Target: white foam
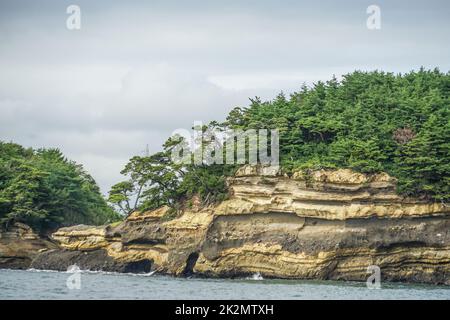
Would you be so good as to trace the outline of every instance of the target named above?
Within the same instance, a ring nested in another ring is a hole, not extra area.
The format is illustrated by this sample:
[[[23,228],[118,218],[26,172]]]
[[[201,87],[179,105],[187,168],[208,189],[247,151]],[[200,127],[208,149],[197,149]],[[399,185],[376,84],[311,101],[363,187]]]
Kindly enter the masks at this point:
[[[247,278],[247,279],[252,280],[258,280],[256,281],[264,280],[263,276],[258,272],[252,275],[252,276]]]

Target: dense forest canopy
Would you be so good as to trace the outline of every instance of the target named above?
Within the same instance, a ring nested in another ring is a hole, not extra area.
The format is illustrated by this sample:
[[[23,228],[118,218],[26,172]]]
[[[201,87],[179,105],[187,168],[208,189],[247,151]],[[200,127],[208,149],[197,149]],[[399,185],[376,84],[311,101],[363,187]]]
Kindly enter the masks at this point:
[[[280,134],[280,160],[282,172],[289,174],[300,169],[347,168],[366,173],[385,171],[398,179],[398,192],[403,195],[444,202],[450,201],[450,74],[434,70],[421,70],[404,74],[357,71],[344,76],[341,81],[334,79],[303,88],[287,97],[282,93],[270,102],[254,97],[248,107],[235,107],[223,123],[213,121],[201,128],[205,131],[212,128],[220,130],[235,129],[278,129]],[[168,218],[172,217],[181,208],[192,205],[193,198],[205,206],[227,198],[226,178],[235,173],[237,165],[180,164],[172,162],[171,151],[185,141],[171,137],[165,143],[161,151],[149,156],[134,156],[121,172],[127,178],[111,187],[108,200],[117,211],[108,206],[93,178],[80,165],[66,159],[60,151],[55,149],[27,149],[13,143],[0,142],[0,225],[7,225],[15,221],[22,221],[41,231],[49,230],[65,225],[80,224],[102,224],[118,220],[120,211],[124,216],[136,210],[154,209],[164,205],[171,207]]]
[[[119,216],[106,202],[101,195],[98,187],[92,177],[83,170],[82,166],[66,159],[58,149],[43,149],[35,150],[12,143],[0,142],[0,222],[4,227],[15,221],[27,223],[35,229],[42,232],[66,225],[81,224],[101,224],[117,220]]]
[[[334,78],[326,82],[318,82],[310,88],[305,86],[288,97],[281,93],[273,101],[262,101],[258,98],[252,99],[249,107],[232,109],[224,123],[211,122],[207,127],[253,129],[278,129],[280,133],[280,160],[282,169],[287,175],[298,169],[349,168],[360,172],[369,173],[384,171],[398,178],[398,192],[406,196],[413,196],[443,202],[450,200],[450,74],[434,70],[421,70],[405,74],[397,74],[381,72],[356,72],[343,76],[341,82]],[[232,165],[179,165],[170,161],[170,150],[178,143],[171,137],[165,144],[162,151],[148,157],[133,157],[122,173],[129,178],[111,188],[109,201],[126,213],[136,210],[152,209],[162,205],[168,205],[175,209],[195,195],[205,204],[226,198],[225,178],[234,172],[236,167]]]

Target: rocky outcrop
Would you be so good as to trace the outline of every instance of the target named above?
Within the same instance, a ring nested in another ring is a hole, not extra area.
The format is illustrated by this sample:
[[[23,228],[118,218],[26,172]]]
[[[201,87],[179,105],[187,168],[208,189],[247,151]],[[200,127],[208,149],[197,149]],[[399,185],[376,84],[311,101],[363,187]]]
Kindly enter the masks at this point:
[[[199,250],[204,239],[206,232],[214,217],[212,209],[195,212],[184,212],[179,218],[166,222],[162,218],[169,208],[165,207],[151,212],[134,213],[122,223],[116,226],[106,226],[98,227],[78,226],[67,228],[62,228],[52,235],[53,239],[59,243],[60,249],[46,252],[33,261],[32,268],[66,270],[71,265],[76,264],[82,269],[124,272],[144,272],[155,271],[179,275],[187,274],[193,272],[189,266]]]
[[[254,174],[244,167],[229,181],[232,198],[222,203],[217,209],[217,214],[242,214],[260,212],[287,212],[294,213],[298,216],[331,220],[345,220],[355,218],[368,218],[372,217],[383,218],[419,217],[424,216],[445,216],[448,212],[448,208],[439,203],[429,203],[415,199],[403,198],[396,194],[396,180],[384,173],[369,175],[353,172],[347,169],[343,169],[332,171],[321,170],[309,172],[297,172],[291,177],[279,176],[272,172],[268,174]]]
[[[176,275],[196,274],[210,276],[241,276],[257,273],[267,277],[321,279],[364,280],[368,277],[367,266],[379,265],[384,280],[450,284],[450,211],[445,205],[401,197],[395,193],[396,180],[386,174],[366,175],[347,170],[299,172],[290,177],[281,175],[271,167],[242,167],[229,181],[230,198],[216,206],[200,209],[186,210],[173,220],[165,221],[168,208],[161,208],[151,212],[135,213],[118,225],[99,227],[79,226],[59,229],[53,236],[61,248],[40,255],[32,264],[35,268],[65,269],[71,264],[77,264],[83,268],[113,271],[147,272],[151,270]]]
[[[31,262],[38,254],[47,250],[57,248],[57,245],[47,240],[40,237],[28,226],[22,223],[15,223],[6,230],[0,231],[0,268],[26,269],[30,266]]]

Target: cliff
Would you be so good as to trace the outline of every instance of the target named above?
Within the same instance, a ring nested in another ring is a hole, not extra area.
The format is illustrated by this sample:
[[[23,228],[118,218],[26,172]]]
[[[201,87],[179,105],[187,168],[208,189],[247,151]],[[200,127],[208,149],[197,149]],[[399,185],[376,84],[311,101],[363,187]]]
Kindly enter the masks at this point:
[[[54,249],[58,246],[47,240],[40,237],[27,225],[20,223],[16,223],[6,230],[0,231],[0,268],[26,269],[30,266],[31,262],[39,253],[49,249]]]
[[[366,270],[369,265],[380,266],[383,280],[450,284],[450,209],[442,204],[400,197],[395,192],[396,180],[386,174],[366,175],[348,170],[297,172],[291,177],[281,175],[271,168],[244,166],[229,181],[230,198],[215,206],[186,210],[173,220],[165,221],[168,208],[164,207],[154,211],[133,214],[120,224],[100,227],[78,226],[58,230],[52,237],[59,244],[59,248],[41,253],[31,264],[35,268],[66,270],[69,265],[76,264],[83,269],[128,272],[143,272],[154,271],[176,275],[199,274],[209,276],[242,276],[258,272],[267,277],[314,279],[358,280],[363,282],[368,276]]]

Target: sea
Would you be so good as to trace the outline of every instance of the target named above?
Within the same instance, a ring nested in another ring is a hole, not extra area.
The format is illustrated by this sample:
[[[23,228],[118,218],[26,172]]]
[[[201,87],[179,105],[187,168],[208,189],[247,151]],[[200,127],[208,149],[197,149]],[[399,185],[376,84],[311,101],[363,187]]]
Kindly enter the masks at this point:
[[[189,300],[204,299],[223,299],[227,300],[242,299],[262,300],[281,299],[285,300],[320,299],[344,300],[379,299],[450,300],[450,286],[441,286],[418,284],[381,282],[379,289],[362,282],[330,281],[265,279],[259,274],[240,279],[182,278],[152,274],[127,274],[70,270],[66,272],[35,270],[14,270],[2,269],[0,273],[0,300],[6,300],[25,299],[29,300],[52,299],[88,300],[131,299],[185,299]]]

